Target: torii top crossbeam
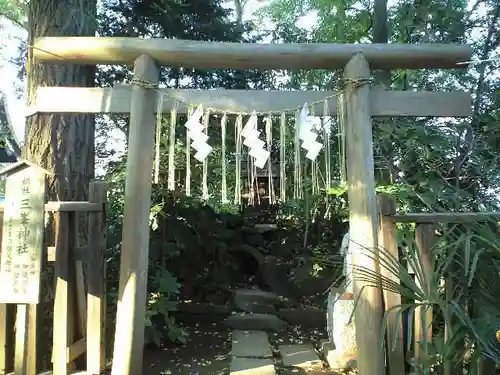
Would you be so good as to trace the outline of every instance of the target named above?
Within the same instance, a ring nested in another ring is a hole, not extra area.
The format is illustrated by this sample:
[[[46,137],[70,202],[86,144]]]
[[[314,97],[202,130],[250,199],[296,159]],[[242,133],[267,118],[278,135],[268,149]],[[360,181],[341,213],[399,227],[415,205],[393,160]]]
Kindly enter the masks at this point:
[[[82,64],[132,64],[140,55],[147,54],[159,64],[167,66],[206,69],[226,68],[231,69],[332,69],[343,68],[353,55],[361,51],[373,69],[464,68],[472,55],[472,49],[469,45],[447,44],[341,44],[320,43],[286,44],[251,44],[163,39],[147,39],[127,37],[46,37],[37,39],[34,45],[34,56],[40,62],[63,62]]]

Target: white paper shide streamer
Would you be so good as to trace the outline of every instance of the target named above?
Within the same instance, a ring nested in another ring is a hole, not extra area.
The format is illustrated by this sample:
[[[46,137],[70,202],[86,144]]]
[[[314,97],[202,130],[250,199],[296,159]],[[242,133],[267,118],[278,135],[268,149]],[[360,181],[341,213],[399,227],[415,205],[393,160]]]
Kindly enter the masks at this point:
[[[201,124],[200,120],[203,114],[203,110],[201,104],[192,115],[186,123],[185,126],[188,130],[187,136],[192,140],[191,147],[197,151],[194,156],[198,161],[202,162],[208,155],[212,151],[212,147],[207,143],[208,139],[208,135],[204,133],[205,127]]]
[[[255,111],[250,117],[246,124],[242,130],[241,135],[243,138],[243,144],[249,148],[249,153],[254,159],[254,163],[258,168],[263,169],[269,157],[270,152],[264,148],[265,142],[260,139],[260,132],[257,128],[258,119]]]
[[[318,135],[313,130],[313,121],[314,117],[309,116],[309,110],[306,102],[299,115],[299,137],[302,142],[302,147],[307,151],[306,158],[312,160],[316,159],[323,146],[321,142],[317,142]]]

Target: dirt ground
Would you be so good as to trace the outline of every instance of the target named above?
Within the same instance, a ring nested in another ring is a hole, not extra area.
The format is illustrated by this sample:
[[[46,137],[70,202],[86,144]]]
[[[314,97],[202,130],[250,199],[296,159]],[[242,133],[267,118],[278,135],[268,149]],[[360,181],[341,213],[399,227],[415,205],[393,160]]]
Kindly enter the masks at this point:
[[[224,375],[229,374],[230,356],[231,344],[229,330],[219,324],[207,323],[185,328],[190,332],[188,344],[181,346],[172,346],[161,350],[157,349],[146,349],[144,355],[144,374],[151,375]]]

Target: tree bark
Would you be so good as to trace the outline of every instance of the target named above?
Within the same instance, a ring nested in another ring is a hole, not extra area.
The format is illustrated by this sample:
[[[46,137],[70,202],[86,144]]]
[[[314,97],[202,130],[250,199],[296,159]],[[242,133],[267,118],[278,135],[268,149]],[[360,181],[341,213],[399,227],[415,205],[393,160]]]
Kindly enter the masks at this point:
[[[87,196],[89,180],[94,176],[94,136],[95,124],[93,115],[52,115],[36,115],[27,119],[25,145],[23,157],[55,173],[55,177],[50,182],[50,199],[61,200],[84,200]],[[45,36],[94,36],[96,29],[96,0],[71,0],[67,1],[49,0],[32,0],[29,4],[29,44],[33,45],[35,38]],[[31,47],[28,52],[27,70],[28,82],[28,103],[33,100],[38,86],[94,86],[95,66],[86,66],[67,64],[38,64],[33,58],[33,51]]]
[[[55,176],[48,179],[48,200],[87,200],[89,180],[94,176],[94,140],[95,123],[93,115],[73,115],[45,114],[31,116],[26,120],[25,145],[21,155],[26,159],[53,172]],[[96,0],[30,0],[28,9],[29,37],[29,47],[33,45],[36,38],[46,36],[94,36],[96,31],[96,19],[97,7]],[[96,66],[81,66],[70,64],[41,64],[34,61],[32,47],[28,51],[27,67],[28,97],[28,104],[32,102],[38,86],[94,86]],[[38,352],[38,370],[50,368],[50,357],[52,337],[52,314],[46,314],[53,309],[53,299],[45,297],[39,305],[30,305],[30,309],[35,309],[29,316],[29,330],[37,330],[36,343],[31,343]],[[42,264],[42,295],[52,296],[53,282],[50,272],[46,272],[48,264]],[[78,237],[86,237],[86,216],[79,215],[79,233],[73,230],[69,230],[70,243],[78,244]],[[51,225],[47,225],[47,241],[51,241]]]
[[[375,0],[374,5],[373,20],[374,18],[373,39],[373,43],[382,43],[387,44],[388,42],[389,34],[388,17],[387,0]],[[391,83],[391,79],[390,70],[383,70],[375,72],[375,75],[380,84],[384,84],[388,89]]]
[[[373,11],[373,43],[378,43],[387,44],[389,39],[388,11],[387,6],[387,0],[375,0]],[[383,184],[389,184],[394,183],[395,177],[395,171],[391,141],[389,140],[379,146],[386,150],[387,159],[379,172],[379,182]],[[379,70],[374,72],[375,78],[377,83],[390,90],[391,82],[391,72],[388,70]],[[376,131],[377,125],[381,121],[387,121],[390,119],[377,119],[374,123]]]

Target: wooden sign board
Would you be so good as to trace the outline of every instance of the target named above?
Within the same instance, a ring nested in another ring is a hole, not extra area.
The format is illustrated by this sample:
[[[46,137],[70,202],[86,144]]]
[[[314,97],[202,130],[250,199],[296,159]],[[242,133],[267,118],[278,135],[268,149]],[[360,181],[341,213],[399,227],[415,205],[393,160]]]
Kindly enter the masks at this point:
[[[45,202],[45,173],[43,169],[26,164],[24,164],[7,176],[6,183],[6,193],[4,205],[3,231],[0,273],[0,303],[25,304],[37,304],[39,300],[40,281],[44,226]]]

